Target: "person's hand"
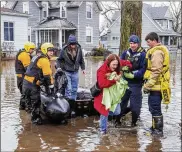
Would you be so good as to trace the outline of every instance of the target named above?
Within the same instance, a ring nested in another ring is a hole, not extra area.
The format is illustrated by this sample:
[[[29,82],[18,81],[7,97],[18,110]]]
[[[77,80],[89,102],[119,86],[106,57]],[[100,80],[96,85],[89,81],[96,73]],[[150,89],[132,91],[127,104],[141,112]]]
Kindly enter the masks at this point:
[[[108,80],[110,77],[111,73],[106,73],[105,75],[107,78]]]
[[[122,69],[122,71],[129,71],[129,67],[127,66],[123,66]]]
[[[120,75],[115,76],[114,80],[117,81],[119,81],[121,77],[121,73]]]
[[[134,73],[133,75],[130,71],[129,73],[125,72],[124,71],[124,76],[129,79],[133,79],[134,77]]]
[[[85,70],[82,70],[82,72],[85,76]]]
[[[149,91],[144,85],[143,90],[144,94],[148,94],[149,92]]]
[[[56,96],[58,99],[61,95],[62,94],[58,92],[57,94],[56,92]]]
[[[62,68],[57,68],[56,71],[58,72],[62,71]]]

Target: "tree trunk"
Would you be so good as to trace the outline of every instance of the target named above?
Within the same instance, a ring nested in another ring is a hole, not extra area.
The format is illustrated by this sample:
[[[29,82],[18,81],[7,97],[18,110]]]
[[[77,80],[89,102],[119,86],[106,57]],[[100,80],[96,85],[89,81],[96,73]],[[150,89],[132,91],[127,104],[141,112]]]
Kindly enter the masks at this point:
[[[121,5],[121,23],[120,34],[121,32],[120,41],[120,48],[119,55],[121,55],[122,51],[128,49],[129,45],[128,38],[129,40],[130,35],[134,34],[140,37],[141,40],[142,23],[142,1],[123,1]]]

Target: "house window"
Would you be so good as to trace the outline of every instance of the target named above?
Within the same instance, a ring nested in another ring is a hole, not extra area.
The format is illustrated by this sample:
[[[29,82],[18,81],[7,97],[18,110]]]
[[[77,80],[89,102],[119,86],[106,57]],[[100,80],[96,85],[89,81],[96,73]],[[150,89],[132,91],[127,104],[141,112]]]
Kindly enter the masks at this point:
[[[23,13],[25,13],[29,14],[29,2],[23,2]]]
[[[47,18],[48,16],[48,2],[42,2],[43,10],[43,18]]]
[[[91,27],[86,27],[86,42],[88,43],[92,43],[93,35],[93,28]]]
[[[62,18],[66,18],[66,6],[65,8],[66,2],[60,2],[60,17]]]
[[[14,41],[14,23],[10,22],[4,22],[4,41]]]
[[[112,37],[112,40],[118,40],[120,38],[118,37]]]
[[[91,19],[92,17],[92,11],[93,7],[92,9],[92,3],[91,2],[87,2],[86,5],[86,17],[87,19]]]

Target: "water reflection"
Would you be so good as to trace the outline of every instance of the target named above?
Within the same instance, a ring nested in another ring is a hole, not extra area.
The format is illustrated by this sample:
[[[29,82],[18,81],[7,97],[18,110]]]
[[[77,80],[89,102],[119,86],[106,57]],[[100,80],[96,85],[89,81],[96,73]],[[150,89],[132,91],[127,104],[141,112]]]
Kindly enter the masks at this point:
[[[181,63],[181,55],[171,54],[171,77],[172,99],[167,112],[165,112],[165,105],[162,105],[162,108],[164,116],[164,137],[158,139],[146,134],[145,128],[151,127],[151,115],[148,110],[147,94],[143,96],[143,102],[141,112],[141,118],[139,126],[137,130],[132,132],[114,128],[112,122],[109,126],[109,134],[105,136],[101,136],[98,132],[98,117],[92,117],[84,119],[82,118],[76,118],[76,120],[71,120],[67,126],[64,126],[48,124],[41,126],[36,126],[31,124],[30,117],[26,112],[18,110],[19,100],[20,96],[19,91],[16,87],[16,79],[14,71],[14,61],[2,62],[1,89],[1,123],[2,121],[1,130],[1,151],[67,151],[137,151],[145,151],[149,152],[156,151],[180,151],[181,145],[181,126],[180,128],[181,120]],[[80,72],[80,87],[90,88],[96,80],[96,71],[102,62],[101,60],[96,60],[89,58],[85,60],[86,62],[86,74],[84,75]]]

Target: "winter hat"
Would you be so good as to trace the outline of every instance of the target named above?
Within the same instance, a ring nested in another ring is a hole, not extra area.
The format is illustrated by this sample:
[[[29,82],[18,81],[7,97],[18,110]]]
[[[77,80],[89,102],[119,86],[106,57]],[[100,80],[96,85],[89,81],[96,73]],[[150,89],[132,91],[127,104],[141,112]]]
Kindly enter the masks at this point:
[[[138,43],[140,43],[140,40],[138,36],[136,35],[131,35],[129,39],[129,42]]]
[[[74,35],[70,35],[68,39],[68,43],[70,44],[77,43],[76,37]]]

